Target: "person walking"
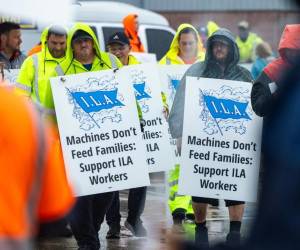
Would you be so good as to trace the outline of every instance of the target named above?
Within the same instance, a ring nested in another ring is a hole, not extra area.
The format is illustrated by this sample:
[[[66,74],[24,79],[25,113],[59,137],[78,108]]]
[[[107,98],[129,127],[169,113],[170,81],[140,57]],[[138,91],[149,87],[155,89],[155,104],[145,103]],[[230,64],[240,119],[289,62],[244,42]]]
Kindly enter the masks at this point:
[[[181,24],[178,28],[176,33],[170,46],[169,50],[164,57],[160,60],[159,65],[177,65],[192,64],[198,61],[203,61],[205,56],[204,49],[202,44],[201,39],[196,29],[192,25],[188,24]],[[185,218],[190,220],[194,220],[194,214],[192,206],[191,196],[181,195],[178,194],[178,180],[179,176],[180,168],[179,164],[176,164],[174,169],[169,172],[169,179],[168,179],[170,191],[168,203],[172,216],[174,225],[182,225]]]
[[[86,24],[80,23],[76,23],[72,28],[68,34],[66,59],[56,67],[53,76],[59,76],[104,70],[118,68],[122,66],[121,62],[114,56],[108,53],[100,51],[98,41],[92,29]],[[96,250],[100,249],[100,243],[98,234],[105,215],[113,199],[114,193],[112,192],[103,193],[77,197],[77,202],[69,218],[71,228],[80,250]],[[52,92],[48,92],[52,97]]]
[[[33,249],[33,240],[37,233],[39,223],[52,221],[63,217],[69,212],[73,205],[75,200],[71,189],[66,178],[60,143],[53,135],[51,129],[43,125],[35,108],[23,99],[4,87],[0,87],[0,113],[1,117],[0,142],[1,149],[0,156],[0,186],[1,190],[0,203],[0,249],[14,249],[18,250],[29,249]]]
[[[177,139],[179,147],[181,147],[181,142],[183,126],[183,118],[185,94],[186,78],[187,76],[221,79],[234,80],[248,82],[252,82],[252,80],[250,72],[244,68],[238,65],[239,59],[239,52],[238,47],[232,34],[229,30],[221,28],[208,39],[205,61],[196,63],[189,68],[185,74],[177,90],[171,111],[169,117],[169,124],[172,137]],[[215,199],[203,197],[192,197],[196,225],[195,230],[195,241],[197,245],[204,247],[208,247],[208,230],[206,226],[206,219],[208,204],[214,204],[218,201]],[[230,223],[230,231],[227,236],[227,243],[231,246],[236,246],[240,244],[240,231],[244,209],[244,201],[225,200],[226,206],[228,207]]]

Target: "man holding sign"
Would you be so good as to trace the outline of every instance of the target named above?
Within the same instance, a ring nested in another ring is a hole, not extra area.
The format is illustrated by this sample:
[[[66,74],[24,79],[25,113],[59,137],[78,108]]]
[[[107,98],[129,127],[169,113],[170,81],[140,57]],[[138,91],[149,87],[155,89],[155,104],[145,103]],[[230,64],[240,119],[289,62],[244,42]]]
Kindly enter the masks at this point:
[[[67,75],[108,69],[121,67],[121,63],[117,58],[110,54],[100,51],[99,45],[95,35],[91,28],[85,24],[77,23],[70,31],[68,38],[67,45],[66,59],[56,67],[56,75]],[[113,198],[113,192],[108,192],[106,193],[96,194],[78,197],[75,207],[70,216],[70,224],[80,250],[81,249],[86,249],[95,250],[100,249],[100,243],[98,233],[101,224]],[[78,93],[79,96],[72,96],[83,101],[85,93]],[[87,106],[81,105],[87,109],[90,108],[98,108],[96,107]],[[49,90],[48,94],[53,94]],[[116,93],[110,93],[112,96]],[[85,111],[89,112],[92,110],[87,110]]]
[[[248,82],[252,81],[250,73],[245,69],[237,65],[239,58],[239,53],[237,45],[233,36],[227,29],[219,29],[207,40],[207,52],[205,60],[203,63],[199,62],[190,67],[183,78],[178,90],[177,91],[170,115],[169,120],[170,129],[172,137],[180,140],[177,141],[181,141],[183,128],[183,119],[185,98],[186,80],[187,76],[212,78],[219,79],[235,80],[239,81]],[[206,247],[208,246],[208,234],[206,224],[207,204],[215,204],[216,200],[211,198],[199,197],[192,197],[196,225],[195,232],[195,238],[196,244]],[[227,243],[231,246],[238,245],[240,241],[240,234],[241,222],[244,210],[244,201],[224,200],[229,210],[230,224],[230,232],[227,236]],[[211,100],[212,96],[207,95],[203,95],[204,101],[211,112],[211,116],[214,117],[213,113],[218,107],[210,107],[209,104],[216,103]],[[231,105],[232,103],[227,104]]]

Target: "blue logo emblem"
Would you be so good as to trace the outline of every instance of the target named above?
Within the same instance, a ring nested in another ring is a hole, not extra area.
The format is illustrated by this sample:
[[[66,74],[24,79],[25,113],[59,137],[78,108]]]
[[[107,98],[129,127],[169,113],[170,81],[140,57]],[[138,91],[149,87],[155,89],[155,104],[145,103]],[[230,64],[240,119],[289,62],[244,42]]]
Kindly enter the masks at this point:
[[[180,82],[180,78],[179,80],[177,79],[170,79],[172,85],[175,90],[177,90],[178,87]]]
[[[136,98],[137,101],[141,109],[142,113],[147,113],[149,110],[149,101],[152,97],[151,96],[151,91],[149,87],[147,85],[148,78],[144,71],[143,70],[135,69],[130,72],[130,74],[131,80],[133,85]]]
[[[71,92],[71,94],[80,107],[86,112],[88,113],[93,112],[98,112],[104,109],[110,109],[117,106],[125,106],[118,100],[117,99],[117,89],[109,91],[102,91],[86,92],[88,93],[82,92]]]
[[[219,133],[223,135],[224,131],[234,131],[235,133],[244,134],[246,130],[245,122],[251,120],[252,111],[250,110],[249,103],[249,91],[241,88],[234,88],[223,85],[219,91],[212,90],[208,90],[204,93],[199,89],[199,102],[202,107],[202,111],[200,115],[201,120],[205,122],[205,126],[204,130],[207,134],[211,135]]]
[[[213,118],[230,119],[240,119],[242,118],[247,119],[251,119],[247,113],[246,114],[246,109],[249,103],[245,103],[231,100],[227,99],[212,97],[214,96],[203,95],[204,100],[205,104]]]
[[[169,102],[170,102],[169,105],[171,106],[174,100],[176,92],[179,86],[182,76],[181,74],[168,74],[168,87],[170,95],[169,98],[170,99]]]
[[[78,121],[82,130],[88,131],[94,128],[100,128],[104,122],[108,120],[112,122],[116,122],[119,123],[122,119],[122,115],[117,111],[125,105],[122,103],[124,99],[122,95],[118,93],[118,82],[116,82],[115,76],[109,75],[105,75],[98,78],[94,77],[88,78],[85,84],[81,84],[70,88],[66,88],[67,92],[69,96],[69,103],[74,106],[72,116]]]
[[[145,91],[145,82],[141,83],[137,83],[133,84],[135,91],[136,100],[139,101],[143,99],[147,99],[152,97]]]

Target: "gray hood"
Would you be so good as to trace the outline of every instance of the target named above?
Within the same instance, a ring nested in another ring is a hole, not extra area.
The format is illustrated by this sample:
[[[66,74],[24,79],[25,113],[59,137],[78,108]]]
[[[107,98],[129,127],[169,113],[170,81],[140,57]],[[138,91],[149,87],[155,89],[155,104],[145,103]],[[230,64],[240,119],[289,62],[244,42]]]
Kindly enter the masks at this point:
[[[204,62],[199,62],[192,65],[187,71],[183,77],[176,92],[175,98],[173,104],[169,117],[169,125],[171,134],[173,138],[180,138],[182,135],[183,122],[184,112],[185,94],[186,78],[187,76],[220,79],[234,80],[247,82],[251,82],[252,80],[250,72],[246,69],[238,65],[239,57],[239,51],[237,45],[233,36],[229,30],[225,29],[219,29],[218,31],[214,32],[212,36],[208,39],[207,44],[207,50],[206,57]],[[226,68],[224,72],[223,71],[218,63],[213,59],[212,48],[212,41],[218,38],[226,39],[229,43],[231,48],[228,61],[226,63]]]
[[[227,69],[229,69],[238,64],[239,60],[239,51],[236,41],[235,43],[235,38],[232,33],[228,30],[223,28],[220,28],[220,29],[213,33],[211,37],[207,40],[206,47],[207,48],[205,60],[204,62],[205,66],[204,71],[206,70],[206,66],[209,64],[214,63],[213,55],[212,50],[212,44],[215,39],[224,39],[229,42],[230,46],[230,51],[231,55],[230,56],[230,60],[226,63],[228,63]]]

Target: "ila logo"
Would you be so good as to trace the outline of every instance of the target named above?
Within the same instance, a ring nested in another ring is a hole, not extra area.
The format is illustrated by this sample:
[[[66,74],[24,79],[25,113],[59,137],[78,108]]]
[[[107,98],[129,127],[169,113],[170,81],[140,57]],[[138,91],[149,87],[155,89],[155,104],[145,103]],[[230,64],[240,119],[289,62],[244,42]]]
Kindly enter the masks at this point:
[[[204,94],[200,88],[199,91],[199,95],[200,99],[199,102],[202,107],[202,111],[200,117],[205,123],[204,131],[208,134],[211,135],[220,133],[222,136],[225,131],[233,131],[236,133],[242,134],[246,133],[246,128],[245,123],[251,119],[251,111],[249,107],[249,94],[248,90],[243,90],[240,88],[233,88],[229,86],[222,86],[219,91],[211,90],[207,90]]]

